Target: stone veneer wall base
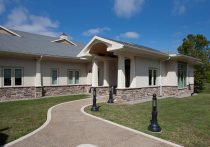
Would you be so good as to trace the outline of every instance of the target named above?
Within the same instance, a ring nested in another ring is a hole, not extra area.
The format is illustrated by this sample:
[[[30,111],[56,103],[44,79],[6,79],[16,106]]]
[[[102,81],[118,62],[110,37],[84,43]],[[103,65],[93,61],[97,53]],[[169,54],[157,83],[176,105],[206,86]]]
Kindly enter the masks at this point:
[[[90,85],[70,85],[66,86],[44,86],[43,89],[43,96],[54,96],[63,95],[78,94],[82,94],[89,93]]]
[[[151,99],[154,93],[155,94],[158,96],[160,96],[160,87],[145,87],[143,88],[130,88],[120,89],[116,89],[117,92],[116,97],[117,101],[125,101],[123,102],[130,101],[140,100],[144,101],[146,99]],[[183,96],[190,95],[194,92],[194,85],[188,85],[186,88],[180,89],[179,90],[177,86],[163,86],[162,89],[162,97],[179,97]]]
[[[108,96],[109,94],[109,87],[107,86],[103,86],[99,87],[91,87],[91,95],[92,95],[93,89],[92,88],[96,88],[96,95],[97,97],[104,96]]]
[[[91,85],[70,85],[66,86],[52,86],[34,87],[4,87],[0,88],[0,101],[6,101],[22,99],[28,99],[39,98],[45,96],[56,96],[63,95],[82,94],[86,94],[89,92],[90,86]]]
[[[2,87],[4,88],[0,88],[0,101],[14,100],[28,98],[34,98],[36,97],[35,93],[36,89],[35,87]]]
[[[69,85],[65,86],[54,86],[34,87],[6,87],[0,88],[0,101],[15,100],[19,99],[32,98],[39,98],[45,96],[56,96],[63,95],[82,94],[91,93],[91,88],[93,88],[89,85]],[[134,88],[120,89],[116,89],[116,94],[115,98],[118,100],[123,101],[128,101],[143,100],[153,97],[151,96],[155,93],[159,96],[160,96],[160,92],[159,87],[147,87],[145,88]],[[189,85],[185,88],[179,90],[177,86],[163,86],[162,89],[162,96],[165,97],[179,97],[185,95],[189,95],[194,92],[194,85]],[[108,96],[109,94],[109,87],[96,87],[96,91],[97,97],[104,96]]]

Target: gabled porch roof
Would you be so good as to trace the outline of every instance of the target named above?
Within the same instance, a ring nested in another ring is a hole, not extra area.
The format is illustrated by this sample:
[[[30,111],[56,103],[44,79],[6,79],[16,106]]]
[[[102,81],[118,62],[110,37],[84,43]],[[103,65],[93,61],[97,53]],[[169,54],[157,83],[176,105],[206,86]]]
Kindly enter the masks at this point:
[[[158,50],[147,47],[140,45],[127,42],[124,42],[111,39],[97,36],[94,36],[90,42],[86,45],[78,55],[78,57],[89,57],[91,56],[90,51],[91,47],[95,44],[100,42],[106,44],[107,46],[107,52],[120,53],[128,53],[136,55],[148,55],[157,57],[162,58],[168,58],[169,55]]]

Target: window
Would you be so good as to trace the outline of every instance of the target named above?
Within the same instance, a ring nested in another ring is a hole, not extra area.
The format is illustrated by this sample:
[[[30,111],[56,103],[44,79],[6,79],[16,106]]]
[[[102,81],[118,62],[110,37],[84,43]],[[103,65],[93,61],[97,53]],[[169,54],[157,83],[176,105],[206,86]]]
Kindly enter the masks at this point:
[[[52,85],[57,85],[58,83],[58,70],[56,69],[52,69],[51,72]]]
[[[15,71],[15,86],[19,86],[22,85],[22,69],[18,68],[16,68]]]
[[[73,70],[69,70],[68,73],[68,84],[79,84],[79,71]]]
[[[4,81],[4,86],[12,86],[12,69],[10,68],[5,68],[3,69]]]
[[[187,64],[184,62],[178,62],[178,88],[185,88],[186,86],[186,82],[187,68]]]
[[[79,84],[79,71],[75,71],[75,84]]]
[[[6,67],[4,68],[3,69],[3,85],[6,86],[20,86],[22,85],[23,73],[23,69],[21,68],[14,68],[10,67]]]
[[[149,83],[150,87],[152,84],[153,86],[157,84],[156,79],[157,81],[157,69],[149,69]]]

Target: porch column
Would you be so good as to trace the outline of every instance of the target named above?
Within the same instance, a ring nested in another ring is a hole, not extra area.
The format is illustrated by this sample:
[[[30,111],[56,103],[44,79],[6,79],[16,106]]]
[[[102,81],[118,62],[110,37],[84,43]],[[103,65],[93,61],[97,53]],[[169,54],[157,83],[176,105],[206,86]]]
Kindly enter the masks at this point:
[[[106,59],[104,62],[104,77],[103,86],[109,86],[109,63]]]
[[[117,87],[118,88],[125,88],[125,61],[123,56],[119,55],[118,58],[118,79],[117,84],[118,82]]]
[[[38,87],[42,86],[41,81],[41,59],[42,58],[36,60],[36,73],[35,82],[35,86]]]
[[[136,86],[136,74],[135,61],[135,57],[134,56],[130,58],[130,86],[131,88],[135,88]]]
[[[93,60],[92,69],[92,85],[93,87],[97,87],[98,85],[98,64],[96,60]]]

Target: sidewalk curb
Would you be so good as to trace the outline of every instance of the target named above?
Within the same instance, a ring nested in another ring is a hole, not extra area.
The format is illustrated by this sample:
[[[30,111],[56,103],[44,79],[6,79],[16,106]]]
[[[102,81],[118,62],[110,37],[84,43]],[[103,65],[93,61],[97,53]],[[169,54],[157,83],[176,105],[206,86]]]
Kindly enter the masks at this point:
[[[84,111],[85,108],[93,104],[89,104],[84,106],[79,110],[83,113],[83,114],[91,117],[105,122],[118,127],[125,129],[138,134],[148,137],[157,141],[159,141],[175,147],[184,147],[180,145],[179,145],[163,139],[147,134],[136,130],[130,128],[116,123],[112,122],[108,120],[106,120],[102,118],[92,115]]]

